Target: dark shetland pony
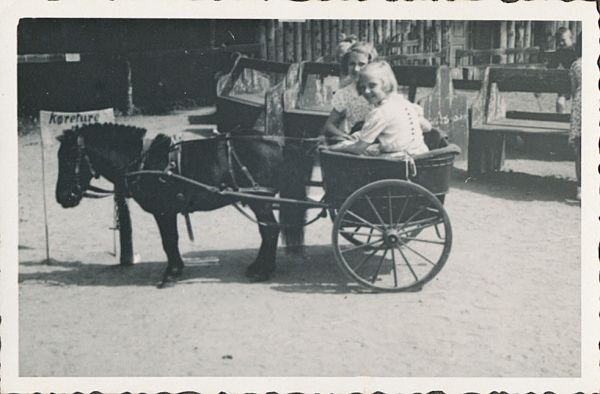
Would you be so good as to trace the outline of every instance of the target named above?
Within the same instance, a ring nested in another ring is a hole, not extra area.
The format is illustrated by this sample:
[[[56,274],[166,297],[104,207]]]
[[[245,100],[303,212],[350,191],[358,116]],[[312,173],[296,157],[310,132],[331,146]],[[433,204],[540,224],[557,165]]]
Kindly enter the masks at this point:
[[[178,244],[177,214],[198,211],[207,211],[223,207],[237,201],[231,197],[220,195],[172,178],[149,175],[126,177],[127,173],[141,169],[164,171],[170,163],[171,138],[162,134],[157,136],[146,151],[142,152],[145,129],[115,124],[93,124],[66,131],[59,137],[60,145],[58,153],[59,171],[56,189],[56,201],[65,208],[77,206],[86,193],[94,176],[102,176],[114,184],[116,194],[130,196],[146,211],[153,215],[158,225],[168,262],[161,281],[163,285],[176,279],[184,267]],[[219,188],[249,187],[252,183],[228,153],[227,139],[218,137],[213,139],[187,141],[181,145],[180,166],[175,172],[190,179]],[[260,186],[272,188],[276,191],[290,187],[296,187],[292,169],[297,167],[296,163],[284,161],[284,149],[276,142],[258,138],[243,138],[236,140],[235,136],[229,140],[241,162],[246,166],[251,176]],[[264,281],[269,279],[276,266],[276,252],[280,228],[277,224],[270,202],[251,201],[247,204],[256,216],[262,241],[255,261],[247,267],[246,274],[251,281]],[[281,221],[285,239],[303,240],[304,226],[288,226]],[[283,212],[289,205],[283,203],[280,208]],[[247,137],[250,132],[240,132]]]

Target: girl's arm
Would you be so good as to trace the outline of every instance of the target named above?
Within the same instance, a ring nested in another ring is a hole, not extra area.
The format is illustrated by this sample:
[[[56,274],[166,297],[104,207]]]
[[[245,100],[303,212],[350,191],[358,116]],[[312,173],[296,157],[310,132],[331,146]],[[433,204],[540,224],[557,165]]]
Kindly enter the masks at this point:
[[[364,153],[369,145],[370,144],[362,140],[358,140],[350,144],[342,144],[339,146],[331,146],[329,149],[333,151],[349,153],[359,155]]]
[[[419,116],[419,123],[423,132],[429,132],[432,128],[432,126],[430,122],[424,117],[423,116]]]
[[[337,137],[344,140],[349,139],[349,135],[339,128],[340,124],[344,120],[345,116],[344,114],[340,112],[333,108],[324,126],[324,131],[326,136],[331,137]]]
[[[423,109],[420,105],[416,104],[414,104],[417,108],[418,115],[419,119],[419,124],[423,132],[429,132],[432,128],[432,126],[430,122],[425,118]]]

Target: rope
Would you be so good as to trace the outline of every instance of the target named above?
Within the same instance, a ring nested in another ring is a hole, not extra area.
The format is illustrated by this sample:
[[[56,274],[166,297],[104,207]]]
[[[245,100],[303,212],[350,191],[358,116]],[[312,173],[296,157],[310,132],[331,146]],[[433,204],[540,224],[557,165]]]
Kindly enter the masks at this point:
[[[260,226],[272,227],[285,228],[294,228],[305,227],[315,222],[319,219],[327,216],[327,211],[325,207],[317,214],[312,219],[304,221],[302,224],[296,225],[283,225],[276,222],[265,222],[259,221],[252,217],[243,210],[237,202],[232,204],[235,209],[250,221],[259,225]],[[319,202],[323,202],[322,198]]]

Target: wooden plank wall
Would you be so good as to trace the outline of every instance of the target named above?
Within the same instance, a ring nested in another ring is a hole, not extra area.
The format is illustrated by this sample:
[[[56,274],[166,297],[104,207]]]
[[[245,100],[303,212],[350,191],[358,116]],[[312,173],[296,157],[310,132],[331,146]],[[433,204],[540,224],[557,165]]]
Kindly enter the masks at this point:
[[[361,40],[368,41],[374,44],[381,55],[434,54],[445,50],[448,54],[438,58],[438,64],[456,65],[453,53],[453,30],[458,22],[423,20],[324,20],[289,21],[265,20],[259,24],[257,42],[261,45],[260,56],[265,59],[289,62],[297,62],[305,60],[318,61],[318,60],[335,61],[336,48],[342,36],[353,34]],[[494,31],[495,43],[499,43],[499,48],[529,48],[538,45],[543,51],[555,49],[554,34],[560,26],[570,27],[575,37],[581,30],[581,23],[574,21],[504,21],[499,24],[499,30]],[[529,53],[512,53],[500,56],[499,63],[527,63],[538,60]],[[462,22],[465,35],[464,44],[460,44],[460,49],[471,49],[469,37],[470,30],[468,21]],[[471,64],[471,59],[466,59],[461,65]],[[385,45],[391,42],[404,44],[393,46]],[[496,45],[490,42],[490,49]]]
[[[435,27],[431,28],[425,36],[418,35],[417,31],[424,28],[427,23],[434,27],[439,22],[423,21],[360,20],[310,20],[299,22],[269,20],[262,22],[259,27],[257,41],[262,45],[260,54],[264,59],[292,62],[307,60],[315,61],[320,60],[335,60],[337,46],[343,35],[355,35],[360,40],[368,41],[374,44],[378,50],[383,51],[384,43],[390,41],[400,41],[404,39],[416,39],[422,37],[420,45],[425,51],[430,50],[435,44],[432,35],[435,31]]]

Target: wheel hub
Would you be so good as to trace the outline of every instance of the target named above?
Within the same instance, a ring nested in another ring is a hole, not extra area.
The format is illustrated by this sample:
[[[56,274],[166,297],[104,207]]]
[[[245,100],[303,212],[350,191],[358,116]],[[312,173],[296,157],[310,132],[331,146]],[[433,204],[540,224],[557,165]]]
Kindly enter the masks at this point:
[[[393,247],[401,244],[401,238],[399,232],[395,229],[387,229],[384,234],[384,238],[385,242],[388,247]]]

